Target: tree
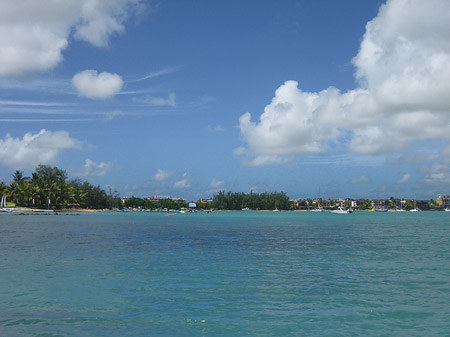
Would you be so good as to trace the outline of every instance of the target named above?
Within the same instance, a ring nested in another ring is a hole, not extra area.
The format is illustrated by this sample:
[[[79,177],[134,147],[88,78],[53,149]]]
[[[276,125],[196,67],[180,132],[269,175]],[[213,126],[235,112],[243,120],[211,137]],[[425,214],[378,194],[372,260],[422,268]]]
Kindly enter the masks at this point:
[[[6,199],[9,194],[9,189],[7,185],[3,182],[1,182],[0,185],[0,193],[2,200],[4,197],[5,201]]]
[[[28,196],[29,189],[28,187],[29,179],[28,177],[24,177],[22,171],[16,170],[12,175],[13,179],[10,183],[10,185],[11,193],[13,197],[13,201],[17,204],[23,205],[26,204],[26,199],[27,201],[29,194]]]

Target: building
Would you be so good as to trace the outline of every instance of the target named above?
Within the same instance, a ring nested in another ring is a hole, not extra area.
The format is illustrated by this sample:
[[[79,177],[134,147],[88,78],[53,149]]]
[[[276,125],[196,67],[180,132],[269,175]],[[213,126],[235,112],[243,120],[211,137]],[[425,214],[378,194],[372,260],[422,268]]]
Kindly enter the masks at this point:
[[[443,208],[450,208],[450,196],[448,195],[438,195],[437,199],[436,200],[436,204]]]

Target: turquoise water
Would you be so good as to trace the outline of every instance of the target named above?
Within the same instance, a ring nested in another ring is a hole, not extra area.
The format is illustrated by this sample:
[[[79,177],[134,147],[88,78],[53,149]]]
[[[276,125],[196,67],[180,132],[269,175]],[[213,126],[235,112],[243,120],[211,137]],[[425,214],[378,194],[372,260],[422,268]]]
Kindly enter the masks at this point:
[[[286,212],[218,212],[214,213],[178,214],[167,216],[163,213],[125,213],[66,215],[0,215],[0,336],[365,336],[450,336],[450,212],[395,213],[356,213],[343,215],[326,213]]]

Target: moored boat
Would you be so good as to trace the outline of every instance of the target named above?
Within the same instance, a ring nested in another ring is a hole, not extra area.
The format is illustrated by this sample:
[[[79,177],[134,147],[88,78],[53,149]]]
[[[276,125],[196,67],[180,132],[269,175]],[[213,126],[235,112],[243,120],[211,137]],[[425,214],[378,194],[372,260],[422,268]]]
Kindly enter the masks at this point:
[[[331,213],[340,214],[345,214],[352,213],[353,211],[349,209],[344,209],[343,207],[339,207],[339,208],[334,210],[330,210]]]

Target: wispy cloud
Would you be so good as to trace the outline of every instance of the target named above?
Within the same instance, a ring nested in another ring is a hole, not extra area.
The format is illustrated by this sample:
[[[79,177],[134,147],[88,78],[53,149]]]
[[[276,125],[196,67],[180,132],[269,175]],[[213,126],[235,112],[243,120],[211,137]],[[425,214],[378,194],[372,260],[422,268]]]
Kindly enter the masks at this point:
[[[210,183],[209,188],[213,190],[217,190],[223,188],[225,186],[225,182],[217,179],[215,178],[213,178]]]
[[[366,176],[359,176],[361,177],[356,177],[350,180],[350,183],[353,184],[365,184],[369,182],[370,182],[370,178],[369,178]]]
[[[137,79],[131,80],[126,81],[126,83],[132,83],[144,81],[148,79],[149,79],[153,78],[172,73],[179,71],[180,71],[181,67],[177,66],[178,67],[172,67],[166,68],[149,73]]]
[[[157,171],[154,176],[154,180],[158,182],[163,182],[170,178],[172,174],[172,172],[166,171],[159,169],[157,169]]]
[[[176,97],[175,93],[169,93],[167,98],[151,96],[147,96],[142,98],[133,98],[134,103],[135,102],[147,104],[153,106],[168,106],[172,107],[176,106]]]
[[[410,179],[411,178],[411,174],[407,173],[406,173],[396,182],[399,184],[403,184],[407,183]]]
[[[133,98],[134,103],[135,102],[142,103],[154,106],[169,106],[173,107],[177,105],[176,101],[176,97],[175,93],[171,92],[168,96],[167,98],[151,96],[147,96],[142,98],[136,98],[138,97]]]
[[[206,127],[208,131],[213,131],[222,132],[227,130],[221,125],[219,124],[215,126],[210,125],[206,125],[208,126]]]
[[[106,113],[104,113],[104,121],[108,122],[120,117],[124,116],[124,113],[122,111],[118,110],[114,110]]]
[[[82,122],[97,121],[100,119],[86,118],[80,118],[76,119],[0,119],[0,122],[9,123],[32,123],[39,122],[37,123],[44,122]]]
[[[76,176],[85,178],[100,177],[104,176],[110,172],[112,170],[113,166],[111,162],[102,162],[98,163],[92,160],[86,158],[84,166],[76,173],[75,174]]]
[[[47,107],[60,106],[64,106],[71,105],[70,103],[62,102],[48,102],[28,101],[16,101],[0,100],[0,105],[11,106],[28,106]]]
[[[179,180],[174,183],[173,187],[177,189],[186,189],[191,187],[192,186],[192,182],[189,179],[189,177],[187,173],[184,173],[183,175],[183,179]]]

